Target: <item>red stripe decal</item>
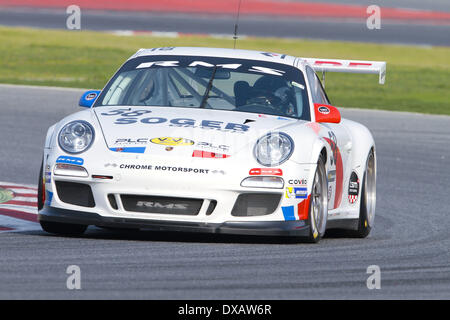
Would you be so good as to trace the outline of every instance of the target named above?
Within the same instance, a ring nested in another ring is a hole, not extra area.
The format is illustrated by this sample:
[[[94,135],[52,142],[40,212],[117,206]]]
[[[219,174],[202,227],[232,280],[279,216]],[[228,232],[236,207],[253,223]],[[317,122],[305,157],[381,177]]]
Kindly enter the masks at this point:
[[[249,175],[273,175],[282,176],[283,174],[282,169],[276,168],[254,168],[249,170]]]
[[[229,157],[229,155],[212,152],[210,152],[199,150],[194,150],[192,156],[192,157],[209,158],[225,158]]]
[[[311,195],[309,195],[308,198],[299,203],[298,202],[297,209],[299,210],[297,210],[299,218],[299,220],[308,220],[309,210],[310,199]]]
[[[334,205],[334,209],[338,208],[340,205],[342,200],[343,184],[343,164],[341,155],[338,147],[336,144],[336,155],[335,159],[336,163],[336,188]],[[331,139],[327,138],[323,138],[330,144],[331,149],[334,149],[334,143]]]

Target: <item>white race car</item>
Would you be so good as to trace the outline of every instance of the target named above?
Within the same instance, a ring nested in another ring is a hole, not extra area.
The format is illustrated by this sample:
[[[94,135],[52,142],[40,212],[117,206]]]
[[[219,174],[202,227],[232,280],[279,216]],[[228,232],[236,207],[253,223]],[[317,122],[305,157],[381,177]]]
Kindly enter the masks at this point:
[[[367,128],[355,122],[341,118],[339,110],[331,105],[316,72],[350,72],[379,74],[380,83],[384,83],[386,64],[382,62],[298,58],[282,54],[229,49],[166,47],[140,50],[124,63],[102,91],[89,90],[80,98],[80,105],[88,109],[70,115],[49,128],[46,139],[38,193],[39,222],[45,231],[58,234],[82,234],[89,225],[112,228],[129,228],[171,231],[291,236],[317,243],[328,229],[347,229],[360,238],[367,236],[374,224],[376,187],[376,153],[374,139]]]

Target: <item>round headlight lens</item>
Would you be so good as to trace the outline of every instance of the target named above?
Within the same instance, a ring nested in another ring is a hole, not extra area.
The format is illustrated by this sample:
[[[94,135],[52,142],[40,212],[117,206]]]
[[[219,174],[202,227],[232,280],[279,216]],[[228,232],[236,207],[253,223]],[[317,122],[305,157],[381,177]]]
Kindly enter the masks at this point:
[[[84,121],[74,121],[65,125],[61,130],[59,134],[58,141],[61,148],[65,151],[73,154],[80,153],[88,149],[91,145],[94,139],[94,130],[90,124]]]
[[[263,137],[258,140],[255,146],[254,152],[256,158],[259,163],[265,166],[276,166],[281,164],[289,158],[293,151],[294,145],[292,139],[287,134],[279,132],[280,133],[270,133]]]

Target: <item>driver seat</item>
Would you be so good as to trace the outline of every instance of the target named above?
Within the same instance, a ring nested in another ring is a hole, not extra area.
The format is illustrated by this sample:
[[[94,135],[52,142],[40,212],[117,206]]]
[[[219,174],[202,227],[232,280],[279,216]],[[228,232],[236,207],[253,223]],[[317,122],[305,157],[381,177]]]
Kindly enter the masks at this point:
[[[234,85],[235,105],[237,107],[239,107],[245,105],[247,101],[250,96],[251,88],[248,82],[244,81],[237,81]]]

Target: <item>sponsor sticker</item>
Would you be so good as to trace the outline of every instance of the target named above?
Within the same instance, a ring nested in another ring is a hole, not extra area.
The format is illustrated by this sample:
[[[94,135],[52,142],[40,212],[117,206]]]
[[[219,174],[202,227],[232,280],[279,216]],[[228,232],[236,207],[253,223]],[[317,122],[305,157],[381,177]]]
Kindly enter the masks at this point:
[[[93,92],[88,94],[87,94],[85,98],[85,100],[89,100],[88,101],[95,99],[97,97],[97,93]]]
[[[307,188],[294,187],[294,190],[295,198],[300,199],[306,199],[308,197]]]
[[[359,191],[359,179],[357,173],[354,171],[353,171],[350,177],[348,193],[348,199],[350,204],[354,204],[358,199]]]
[[[83,165],[84,161],[82,158],[67,156],[59,156],[56,161],[56,163],[62,163],[78,165]]]
[[[328,107],[324,106],[320,106],[318,109],[318,112],[322,114],[326,114],[325,115],[330,113],[330,109]]]
[[[230,147],[231,146],[225,145],[216,145],[212,143],[208,142],[202,142],[202,141],[196,143],[196,147],[214,150],[218,150],[224,152],[225,152],[229,151]]]
[[[159,138],[154,138],[150,140],[152,143],[160,145],[171,146],[186,146],[193,145],[194,141],[187,139],[183,138],[165,137],[157,137]]]
[[[147,164],[129,164],[123,163],[119,165],[120,170],[121,169],[132,170],[138,170],[153,171],[176,172],[186,173],[205,174],[214,173],[209,169],[196,168],[188,167],[183,167],[167,166]]]
[[[336,177],[336,170],[331,170],[328,172],[327,179],[328,177],[328,182],[334,182]]]
[[[117,152],[134,153],[144,153],[146,149],[146,147],[114,147],[109,149],[112,151]]]
[[[285,194],[286,198],[291,199],[305,199],[308,197],[307,188],[299,187],[286,187],[286,191]]]
[[[295,188],[291,187],[286,187],[285,193],[285,197],[289,199],[290,199],[294,198],[295,194],[294,196],[294,191],[293,189]]]
[[[150,140],[147,138],[138,138],[134,139],[128,138],[119,138],[113,143],[116,145],[124,145],[143,144],[148,144],[146,143]]]
[[[307,179],[289,179],[288,182],[288,184],[293,185],[307,185]]]
[[[188,118],[176,118],[170,119],[158,116],[141,118],[139,118],[152,112],[152,110],[113,109],[100,114],[103,116],[112,116],[117,117],[114,122],[114,124],[121,125],[133,124],[139,122],[150,125],[154,125],[165,124],[172,127],[182,127],[206,129],[236,133],[244,133],[248,131],[250,127],[248,125],[236,123],[219,121],[217,120],[199,120]]]

